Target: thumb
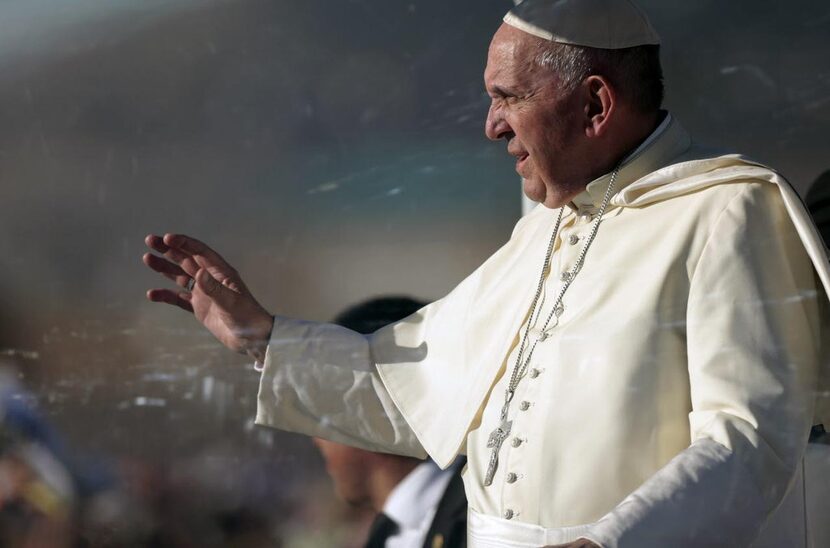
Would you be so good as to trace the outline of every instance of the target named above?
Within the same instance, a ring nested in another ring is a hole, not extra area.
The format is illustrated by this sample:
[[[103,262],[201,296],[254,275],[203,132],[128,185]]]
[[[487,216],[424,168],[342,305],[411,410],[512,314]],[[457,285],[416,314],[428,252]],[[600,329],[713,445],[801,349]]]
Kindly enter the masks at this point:
[[[196,286],[215,302],[218,306],[228,309],[233,303],[237,294],[217,281],[206,269],[201,267],[194,278],[196,282]]]

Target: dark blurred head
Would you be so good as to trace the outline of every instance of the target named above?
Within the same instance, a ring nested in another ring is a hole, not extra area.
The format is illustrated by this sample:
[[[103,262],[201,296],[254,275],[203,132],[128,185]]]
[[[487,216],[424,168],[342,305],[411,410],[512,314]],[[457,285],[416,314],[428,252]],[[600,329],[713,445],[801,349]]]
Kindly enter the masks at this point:
[[[427,303],[407,297],[399,296],[389,296],[373,298],[351,306],[335,316],[333,323],[340,325],[363,334],[370,334],[387,325],[403,319],[416,312]]]
[[[386,483],[383,476],[400,472],[405,475],[405,471],[417,465],[419,461],[412,458],[371,452],[316,438],[314,441],[324,458],[327,470],[333,481],[337,495],[347,503],[358,506],[367,506],[379,510],[382,503],[378,498],[378,493]],[[341,312],[334,318],[333,322],[363,334],[369,334],[389,324],[405,318],[422,308],[426,303],[414,300],[408,297],[391,296],[374,298],[354,305]]]
[[[806,205],[816,224],[826,245],[830,245],[830,169],[821,174],[816,180],[810,188],[805,199]]]

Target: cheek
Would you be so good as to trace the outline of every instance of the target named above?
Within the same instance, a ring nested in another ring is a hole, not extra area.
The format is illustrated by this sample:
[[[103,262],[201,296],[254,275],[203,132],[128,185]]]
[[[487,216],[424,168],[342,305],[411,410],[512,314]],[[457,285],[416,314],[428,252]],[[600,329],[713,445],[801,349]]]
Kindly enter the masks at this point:
[[[532,156],[537,158],[545,153],[550,147],[550,131],[545,131],[549,128],[542,127],[538,120],[532,120],[520,125],[516,128],[516,135],[526,149]]]
[[[326,456],[327,467],[332,474],[335,474],[342,478],[347,478],[359,475],[364,463],[365,456],[360,450],[343,446],[327,451]]]

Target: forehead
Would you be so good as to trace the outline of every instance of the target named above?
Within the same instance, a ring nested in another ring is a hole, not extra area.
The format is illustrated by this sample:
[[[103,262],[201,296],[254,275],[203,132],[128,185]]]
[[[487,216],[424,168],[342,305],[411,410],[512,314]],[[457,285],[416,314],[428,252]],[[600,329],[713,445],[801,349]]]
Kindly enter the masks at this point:
[[[543,47],[540,39],[506,24],[502,24],[493,37],[488,52],[487,64],[484,74],[485,85],[490,86],[502,83],[519,84],[537,77],[539,73],[533,61],[534,56],[541,52]]]

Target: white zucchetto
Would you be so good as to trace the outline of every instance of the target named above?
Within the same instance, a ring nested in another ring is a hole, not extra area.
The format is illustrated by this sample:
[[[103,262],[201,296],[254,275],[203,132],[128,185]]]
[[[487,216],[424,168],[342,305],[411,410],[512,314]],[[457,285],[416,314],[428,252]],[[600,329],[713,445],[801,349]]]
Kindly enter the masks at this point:
[[[535,36],[555,42],[601,49],[620,49],[645,45],[655,45],[660,43],[660,38],[643,11],[629,0],[523,0],[511,9],[504,18],[505,23]]]

